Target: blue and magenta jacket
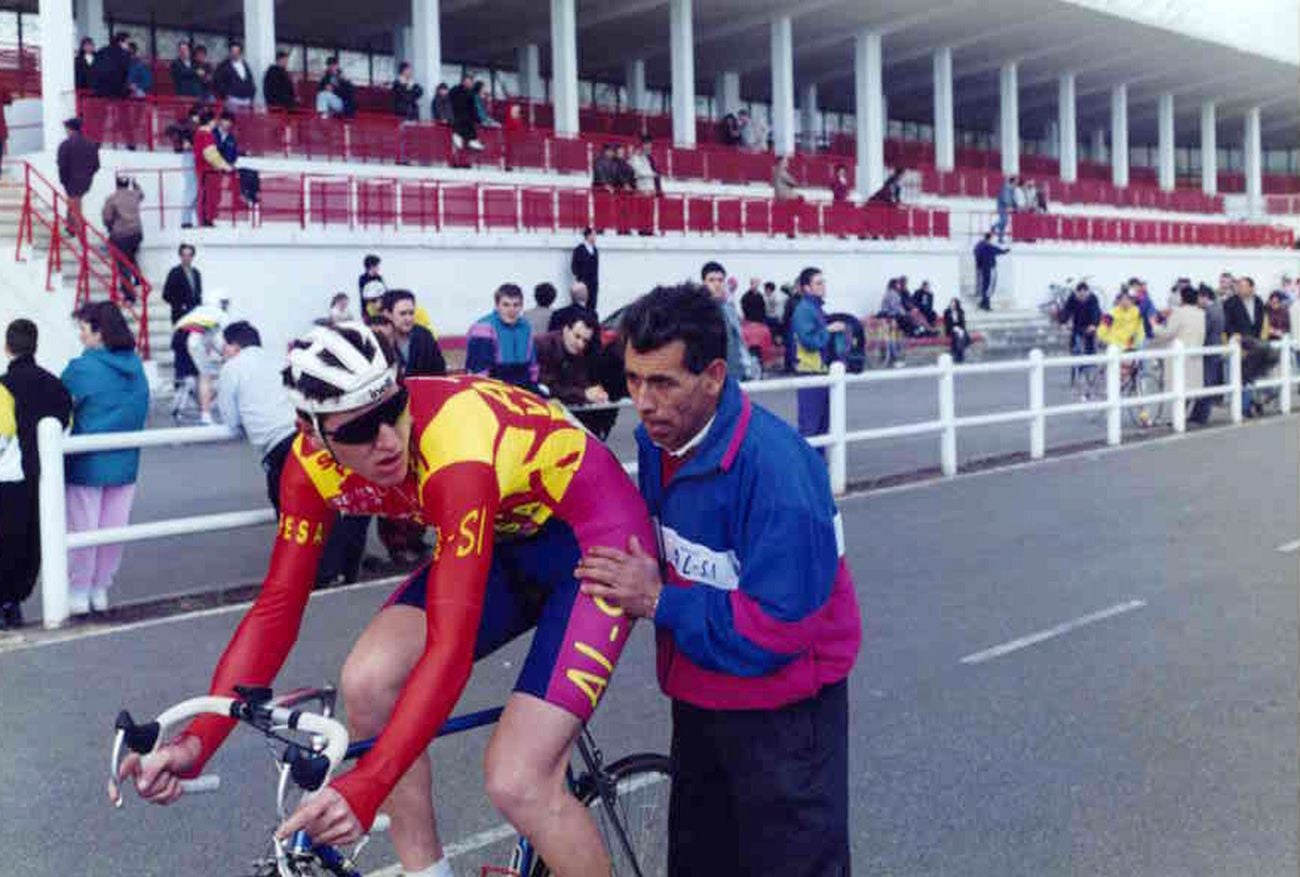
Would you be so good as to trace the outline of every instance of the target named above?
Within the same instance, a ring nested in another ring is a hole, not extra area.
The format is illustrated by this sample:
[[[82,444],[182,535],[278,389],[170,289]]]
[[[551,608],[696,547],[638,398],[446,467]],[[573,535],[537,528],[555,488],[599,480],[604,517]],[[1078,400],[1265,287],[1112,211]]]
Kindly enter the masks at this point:
[[[493,311],[473,324],[468,332],[465,369],[468,373],[488,376],[512,384],[528,387],[535,386],[539,379],[539,367],[530,325],[522,318],[509,326]]]
[[[656,611],[659,681],[666,695],[706,709],[775,709],[807,698],[849,674],[860,647],[862,627],[853,581],[844,556],[842,529],[823,461],[792,428],[748,399],[734,379],[727,380],[715,418],[704,440],[666,486],[661,483],[661,452],[638,427],[639,485],[658,530],[666,584]]]

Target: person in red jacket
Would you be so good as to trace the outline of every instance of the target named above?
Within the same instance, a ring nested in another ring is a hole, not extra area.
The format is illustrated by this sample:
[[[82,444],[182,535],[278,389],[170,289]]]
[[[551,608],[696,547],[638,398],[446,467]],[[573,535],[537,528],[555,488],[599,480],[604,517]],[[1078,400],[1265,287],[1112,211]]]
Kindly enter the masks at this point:
[[[199,182],[199,219],[202,226],[208,227],[213,226],[220,206],[223,186],[228,184],[233,168],[221,155],[216,142],[216,118],[212,109],[204,109],[199,116],[199,126],[194,134],[193,149],[196,172]]]

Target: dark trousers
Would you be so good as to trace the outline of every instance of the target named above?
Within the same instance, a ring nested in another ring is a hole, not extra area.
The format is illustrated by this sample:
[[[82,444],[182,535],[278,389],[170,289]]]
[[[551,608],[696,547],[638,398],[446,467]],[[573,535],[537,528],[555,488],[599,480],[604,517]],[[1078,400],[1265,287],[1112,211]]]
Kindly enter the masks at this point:
[[[978,292],[980,299],[980,307],[986,309],[990,307],[990,294],[992,283],[992,269],[984,267],[977,267],[977,276]]]
[[[1223,384],[1223,358],[1218,355],[1208,355],[1203,357],[1204,387],[1218,386]],[[1188,418],[1191,422],[1200,424],[1208,422],[1216,397],[1210,396],[1196,399],[1189,414]]]
[[[810,437],[825,434],[829,429],[829,387],[816,387],[815,388],[801,389],[797,391],[798,430],[800,435]],[[818,453],[824,457],[824,448],[818,448]]]
[[[316,579],[320,581],[332,582],[342,575],[348,583],[358,580],[370,522],[370,516],[358,516],[338,515],[324,548],[317,570]],[[262,464],[266,474],[267,494],[278,515],[281,476],[296,433],[279,442],[263,459]]]
[[[131,235],[115,236],[110,238],[111,243],[120,251],[123,258],[116,261],[120,286],[123,295],[129,302],[134,302],[136,295],[135,286],[138,281],[135,272],[138,252],[142,242],[142,233],[129,234]]]
[[[41,563],[38,506],[38,493],[36,485],[23,482],[0,482],[0,604],[21,603],[31,596]]]
[[[775,710],[708,710],[673,700],[672,783],[669,818],[668,874],[672,877],[779,875],[783,877],[847,877],[851,873],[848,828],[848,707],[845,681],[824,688],[812,698]]]

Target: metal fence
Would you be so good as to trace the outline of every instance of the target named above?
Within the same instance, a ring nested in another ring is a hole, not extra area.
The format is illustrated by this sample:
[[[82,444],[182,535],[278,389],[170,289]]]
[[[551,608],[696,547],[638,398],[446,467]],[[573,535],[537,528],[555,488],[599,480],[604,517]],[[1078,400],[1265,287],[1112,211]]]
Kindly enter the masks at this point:
[[[1218,347],[1186,348],[1177,340],[1170,346],[1123,353],[1112,347],[1104,354],[1047,358],[1035,349],[1025,359],[958,365],[945,353],[934,366],[848,375],[839,362],[825,375],[757,381],[744,385],[750,395],[823,387],[829,388],[829,432],[808,438],[811,446],[825,448],[832,491],[841,495],[848,487],[847,454],[849,444],[922,436],[935,437],[940,469],[945,478],[958,473],[957,439],[959,430],[1002,424],[1024,423],[1030,459],[1042,459],[1046,453],[1046,426],[1049,418],[1100,412],[1105,414],[1107,445],[1119,445],[1123,439],[1123,411],[1129,407],[1169,404],[1173,432],[1186,431],[1188,403],[1200,398],[1229,396],[1232,423],[1240,423],[1243,417],[1243,348],[1235,341]],[[41,546],[43,555],[42,608],[46,628],[60,627],[69,616],[67,553],[69,549],[209,532],[266,524],[276,519],[270,508],[171,519],[70,534],[66,526],[63,458],[70,453],[219,442],[238,438],[237,434],[219,425],[65,437],[57,420],[47,418],[39,424]],[[851,431],[847,430],[848,387],[898,381],[933,381],[939,412],[935,419]],[[957,376],[1017,372],[1026,375],[1029,401],[1027,408],[961,416],[956,413],[956,380]],[[1045,404],[1048,369],[1104,368],[1104,398],[1053,405]],[[1289,337],[1272,345],[1281,353],[1273,375],[1250,383],[1251,391],[1276,391],[1281,414],[1293,411],[1300,343]],[[1124,395],[1120,378],[1125,364],[1158,360],[1167,363],[1165,386],[1157,393]],[[1226,384],[1189,390],[1185,377],[1188,358],[1210,355],[1226,356]],[[592,408],[631,406],[625,401]],[[627,470],[635,473],[636,462],[624,462]]]

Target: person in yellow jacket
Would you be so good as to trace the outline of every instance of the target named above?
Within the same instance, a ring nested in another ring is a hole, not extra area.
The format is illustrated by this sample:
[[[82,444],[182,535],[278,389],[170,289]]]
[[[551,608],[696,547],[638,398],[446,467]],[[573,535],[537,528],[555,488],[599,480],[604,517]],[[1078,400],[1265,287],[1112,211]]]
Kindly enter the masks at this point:
[[[1146,333],[1141,314],[1128,290],[1122,290],[1117,297],[1113,308],[1103,319],[1096,336],[1105,344],[1118,346],[1122,351],[1130,351],[1141,347],[1146,338]]]

